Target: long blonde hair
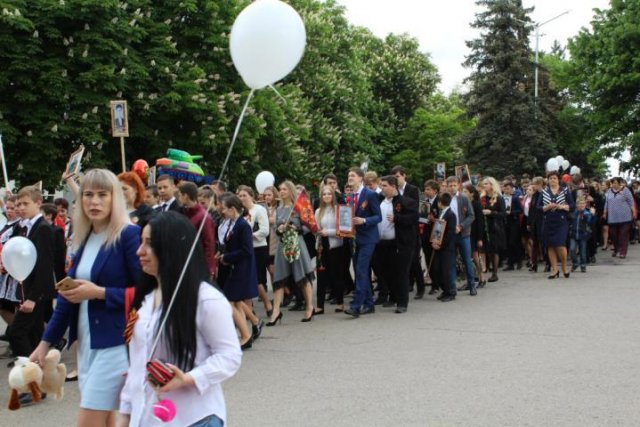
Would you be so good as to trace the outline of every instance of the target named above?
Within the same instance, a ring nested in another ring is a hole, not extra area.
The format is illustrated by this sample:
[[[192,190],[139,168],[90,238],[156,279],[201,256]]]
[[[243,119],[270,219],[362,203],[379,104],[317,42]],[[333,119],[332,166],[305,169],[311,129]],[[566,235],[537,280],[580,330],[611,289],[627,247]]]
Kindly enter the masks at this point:
[[[492,177],[487,177],[483,180],[483,184],[486,183],[490,183],[492,189],[491,202],[494,203],[497,199],[498,197],[502,195],[502,194],[499,183]],[[484,187],[481,194],[482,198],[483,197],[488,195],[484,189]]]
[[[327,208],[333,209],[335,213],[337,202],[335,192],[332,187],[328,185],[325,185],[321,187],[320,195],[319,214],[317,220],[320,220],[323,216]],[[323,194],[326,188],[331,192],[332,199],[329,205],[323,201]]]
[[[296,202],[298,194],[297,190],[295,186],[292,181],[288,180],[284,180],[280,185],[281,186],[283,185],[287,187],[290,193],[291,201],[291,202],[293,206]],[[280,206],[284,206],[284,200],[280,200],[279,205]]]
[[[117,242],[124,227],[131,223],[126,207],[126,204],[122,190],[122,186],[115,174],[108,170],[104,169],[91,169],[82,178],[79,191],[79,205],[74,211],[73,223],[74,229],[74,235],[73,244],[75,248],[79,248],[92,230],[92,222],[84,211],[82,201],[83,194],[86,189],[102,190],[110,192],[112,196],[112,200],[111,211],[108,225],[106,231],[107,236],[105,246],[112,246]]]

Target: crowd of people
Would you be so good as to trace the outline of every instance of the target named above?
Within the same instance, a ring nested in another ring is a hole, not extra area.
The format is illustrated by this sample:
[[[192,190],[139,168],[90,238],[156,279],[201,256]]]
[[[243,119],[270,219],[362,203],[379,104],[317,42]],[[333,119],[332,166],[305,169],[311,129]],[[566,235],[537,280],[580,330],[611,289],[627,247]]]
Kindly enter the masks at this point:
[[[544,176],[470,179],[466,176],[425,181],[421,190],[407,181],[406,169],[398,165],[383,176],[354,167],[347,171],[347,181],[341,189],[336,174],[325,175],[319,188],[309,191],[287,179],[256,194],[252,187],[239,184],[232,193],[222,180],[200,187],[188,181],[176,183],[170,175],[159,175],[155,185],[147,186],[136,172],[116,174],[98,168],[86,172],[79,182],[69,175],[62,176],[75,200],[56,199],[53,204],[44,203],[41,191],[27,186],[1,202],[7,222],[0,232],[0,244],[20,235],[32,240],[38,255],[32,274],[20,284],[4,270],[0,283],[0,313],[8,326],[1,339],[9,342],[4,357],[26,356],[41,362],[51,347],[63,348],[77,342],[78,376],[81,398],[78,422],[80,426],[147,425],[159,396],[172,398],[179,410],[171,425],[218,426],[226,420],[221,384],[239,369],[242,351],[253,347],[264,329],[283,323],[284,310],[301,312],[300,321],[308,323],[332,306],[335,313],[355,318],[388,308],[400,315],[408,311],[411,292],[415,301],[434,295],[444,303],[454,301],[460,291],[477,297],[479,289],[499,280],[498,272],[527,268],[533,273],[544,270],[547,279],[565,278],[595,262],[599,247],[624,260],[629,243],[637,243],[640,184],[619,179],[585,181],[579,174],[566,181],[558,171]],[[147,382],[146,364],[153,359],[165,360],[174,378],[159,388]],[[56,284],[67,276],[75,281],[72,289],[56,291]],[[256,303],[264,306],[264,318],[257,315]]]

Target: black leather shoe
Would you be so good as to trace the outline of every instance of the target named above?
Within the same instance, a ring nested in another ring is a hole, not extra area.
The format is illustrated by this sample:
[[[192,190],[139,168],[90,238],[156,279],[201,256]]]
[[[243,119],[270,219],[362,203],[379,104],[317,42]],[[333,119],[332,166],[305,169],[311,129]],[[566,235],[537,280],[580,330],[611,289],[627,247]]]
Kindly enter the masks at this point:
[[[375,313],[375,307],[373,306],[369,307],[366,307],[361,309],[360,314],[363,315]]]
[[[416,293],[416,295],[414,297],[415,300],[418,300],[423,298],[424,296],[424,291],[423,291]],[[430,293],[431,295],[431,292]]]
[[[379,297],[374,301],[374,305],[383,305],[388,302],[388,298],[383,297]]]
[[[449,295],[447,295],[439,301],[443,302],[447,302],[455,300],[455,296]]]
[[[407,311],[407,307],[402,307],[400,306],[396,308],[395,313],[399,314],[406,313]]]
[[[484,288],[486,285],[487,281],[485,280],[479,282],[477,287],[480,288]]]
[[[441,300],[445,298],[446,296],[447,298],[447,294],[443,292],[437,297],[437,300]]]
[[[458,291],[466,291],[470,290],[469,286],[466,284],[458,288]]]
[[[433,288],[428,292],[428,295],[433,295],[437,293],[438,291],[437,289]]]
[[[477,291],[476,288],[472,288],[474,289],[470,289],[470,294],[471,296],[475,296],[477,295]]]
[[[360,315],[361,314],[357,311],[350,308],[344,310],[344,313],[354,318],[358,318]]]
[[[396,305],[396,303],[392,301],[387,301],[381,305],[383,306],[381,307],[387,308],[391,307],[395,307]]]
[[[488,280],[488,282],[494,282],[498,281],[498,277],[496,275],[492,275]]]

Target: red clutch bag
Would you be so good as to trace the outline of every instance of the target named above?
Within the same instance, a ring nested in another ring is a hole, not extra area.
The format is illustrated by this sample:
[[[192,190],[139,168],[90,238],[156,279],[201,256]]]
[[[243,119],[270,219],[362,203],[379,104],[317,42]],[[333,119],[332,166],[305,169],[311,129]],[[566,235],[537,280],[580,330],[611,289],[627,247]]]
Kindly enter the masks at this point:
[[[175,375],[171,368],[164,362],[158,359],[153,360],[148,362],[146,366],[149,381],[156,386],[161,387],[167,384]]]

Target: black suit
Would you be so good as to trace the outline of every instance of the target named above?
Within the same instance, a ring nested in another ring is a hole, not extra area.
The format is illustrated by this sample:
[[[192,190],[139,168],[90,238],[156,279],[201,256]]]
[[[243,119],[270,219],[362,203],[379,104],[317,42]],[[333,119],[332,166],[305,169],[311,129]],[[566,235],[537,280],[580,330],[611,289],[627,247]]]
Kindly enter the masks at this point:
[[[54,231],[44,218],[40,217],[32,227],[27,237],[32,241],[36,249],[37,255],[36,263],[31,273],[22,283],[22,289],[24,293],[24,299],[22,292],[18,293],[22,300],[29,300],[35,302],[35,307],[31,313],[17,312],[13,322],[7,329],[6,334],[15,356],[29,356],[41,340],[44,329],[44,317],[46,312],[50,310],[55,293],[54,260]],[[20,235],[20,230],[16,229],[14,236]]]
[[[444,231],[444,235],[440,249],[434,250],[435,254],[433,265],[435,270],[434,275],[434,282],[436,282],[446,295],[455,296],[457,292],[454,279],[450,277],[453,265],[456,260],[456,228],[457,222],[456,217],[452,210],[448,209],[445,213],[442,219],[446,221],[446,227]]]
[[[171,204],[170,203],[167,210],[165,211],[174,211],[180,213],[182,213],[182,207],[175,198]],[[163,207],[165,202],[161,202],[159,206],[154,209],[158,212],[163,212]]]
[[[415,282],[417,286],[417,293],[424,293],[425,286],[421,263],[420,260],[420,248],[421,250],[420,240],[416,238],[416,242],[414,246],[414,252],[412,256],[412,262],[410,266],[410,283],[412,284]],[[407,182],[406,181],[402,194],[403,197],[412,199],[415,203],[417,209],[420,199],[420,193],[419,188]],[[419,234],[418,218],[416,218],[414,226],[414,232],[417,238]]]
[[[390,292],[393,300],[397,303],[398,307],[408,307],[409,276],[412,259],[418,239],[415,230],[415,224],[418,219],[417,203],[412,199],[397,195],[390,201],[393,210],[395,238],[388,240],[380,240],[376,248],[375,264],[379,282],[381,299],[386,299],[386,293]]]
[[[437,194],[429,207],[429,212],[421,219],[429,221],[425,225],[421,243],[425,258],[425,262],[429,271],[429,274],[433,280],[433,275],[431,270],[433,263],[433,252],[430,241],[430,238],[433,225],[433,219],[438,219],[440,212],[438,205],[439,197]],[[433,289],[438,289],[437,282],[432,280],[432,284],[431,285]],[[424,292],[424,284],[422,288],[418,287],[418,292]]]

